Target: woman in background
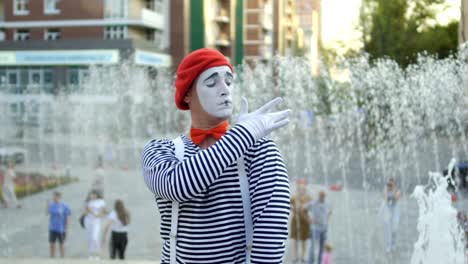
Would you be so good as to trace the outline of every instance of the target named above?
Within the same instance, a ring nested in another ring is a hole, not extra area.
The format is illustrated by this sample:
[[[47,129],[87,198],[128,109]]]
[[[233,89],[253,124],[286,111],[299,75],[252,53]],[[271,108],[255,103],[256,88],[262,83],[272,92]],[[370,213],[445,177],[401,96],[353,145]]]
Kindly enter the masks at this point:
[[[21,206],[18,201],[16,196],[15,189],[15,183],[14,181],[16,177],[15,168],[15,161],[9,158],[8,163],[8,167],[5,172],[4,177],[4,181],[2,190],[3,192],[4,206],[7,207],[14,207],[21,208]]]
[[[101,249],[100,245],[101,225],[101,221],[103,217],[107,214],[106,205],[105,201],[104,201],[97,190],[92,190],[89,196],[89,200],[87,203],[86,209],[85,226],[87,233],[89,257],[89,259],[99,259]]]
[[[291,225],[290,238],[294,240],[294,259],[293,263],[305,263],[305,252],[307,240],[309,239],[310,233],[310,227],[306,205],[312,200],[310,196],[307,191],[307,184],[305,180],[301,178],[297,180],[296,185],[297,190],[295,194],[291,199],[291,211],[292,215],[291,220]],[[299,259],[298,255],[299,247],[301,247],[301,258]]]
[[[104,233],[104,238],[106,238],[107,233],[110,227],[111,231],[111,235],[110,246],[111,247],[110,254],[110,259],[115,259],[117,253],[120,260],[121,259],[125,259],[125,252],[128,241],[128,236],[127,236],[129,221],[130,223],[130,215],[126,208],[121,200],[116,200],[113,211],[108,215],[108,222],[105,228]]]

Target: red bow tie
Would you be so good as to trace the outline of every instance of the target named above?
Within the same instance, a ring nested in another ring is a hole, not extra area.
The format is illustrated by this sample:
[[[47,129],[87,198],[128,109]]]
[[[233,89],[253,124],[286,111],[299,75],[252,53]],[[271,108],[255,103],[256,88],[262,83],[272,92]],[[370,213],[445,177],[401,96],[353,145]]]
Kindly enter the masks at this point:
[[[217,126],[208,130],[206,130],[195,128],[192,127],[190,131],[190,135],[193,142],[198,145],[205,140],[207,136],[211,136],[218,140],[226,133],[229,126],[229,125],[228,121],[224,121],[224,122]]]

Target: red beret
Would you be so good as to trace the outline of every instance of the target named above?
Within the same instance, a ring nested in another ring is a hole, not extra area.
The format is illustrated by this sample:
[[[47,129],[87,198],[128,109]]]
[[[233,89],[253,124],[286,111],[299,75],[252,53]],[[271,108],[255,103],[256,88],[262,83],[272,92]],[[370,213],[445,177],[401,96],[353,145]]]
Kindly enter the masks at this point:
[[[232,66],[223,54],[216,50],[207,48],[202,48],[192,52],[185,57],[179,65],[178,69],[177,69],[175,85],[176,86],[175,101],[177,107],[182,110],[188,110],[189,108],[188,104],[184,102],[184,98],[190,88],[192,84],[201,73],[210,68],[220,66],[228,66],[233,72],[233,68]]]

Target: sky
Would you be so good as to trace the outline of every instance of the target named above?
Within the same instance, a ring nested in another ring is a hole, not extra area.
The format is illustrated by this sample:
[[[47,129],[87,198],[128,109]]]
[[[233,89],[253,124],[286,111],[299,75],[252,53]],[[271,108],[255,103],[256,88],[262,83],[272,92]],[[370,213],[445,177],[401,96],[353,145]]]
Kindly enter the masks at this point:
[[[349,48],[357,48],[361,47],[360,41],[361,35],[356,29],[359,17],[359,9],[361,4],[361,0],[322,0],[322,40],[325,47],[338,49],[338,52],[345,51],[339,49],[339,42],[344,43]],[[445,24],[453,19],[459,19],[460,0],[446,0],[446,1],[450,8],[439,14],[438,19],[440,23]]]

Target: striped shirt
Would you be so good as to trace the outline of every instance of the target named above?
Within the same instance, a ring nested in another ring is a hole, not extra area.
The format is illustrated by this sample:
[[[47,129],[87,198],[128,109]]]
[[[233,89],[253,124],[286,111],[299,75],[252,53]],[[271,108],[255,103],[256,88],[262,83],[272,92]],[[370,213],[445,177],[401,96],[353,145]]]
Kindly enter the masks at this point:
[[[143,153],[143,164],[144,178],[148,187],[155,195],[161,219],[160,232],[163,242],[161,263],[169,263],[169,236],[171,221],[171,201],[180,201],[176,253],[177,251],[177,263],[245,263],[245,246],[246,248],[242,200],[236,160],[243,155],[249,184],[253,225],[253,242],[251,254],[251,263],[282,263],[288,231],[288,220],[290,208],[290,199],[288,177],[281,155],[273,141],[267,138],[263,138],[255,142],[251,134],[241,125],[237,125],[232,128],[214,145],[204,150],[198,148],[189,138],[182,136],[185,147],[184,160],[180,163],[175,156],[175,147],[171,140],[152,140],[145,147]]]

